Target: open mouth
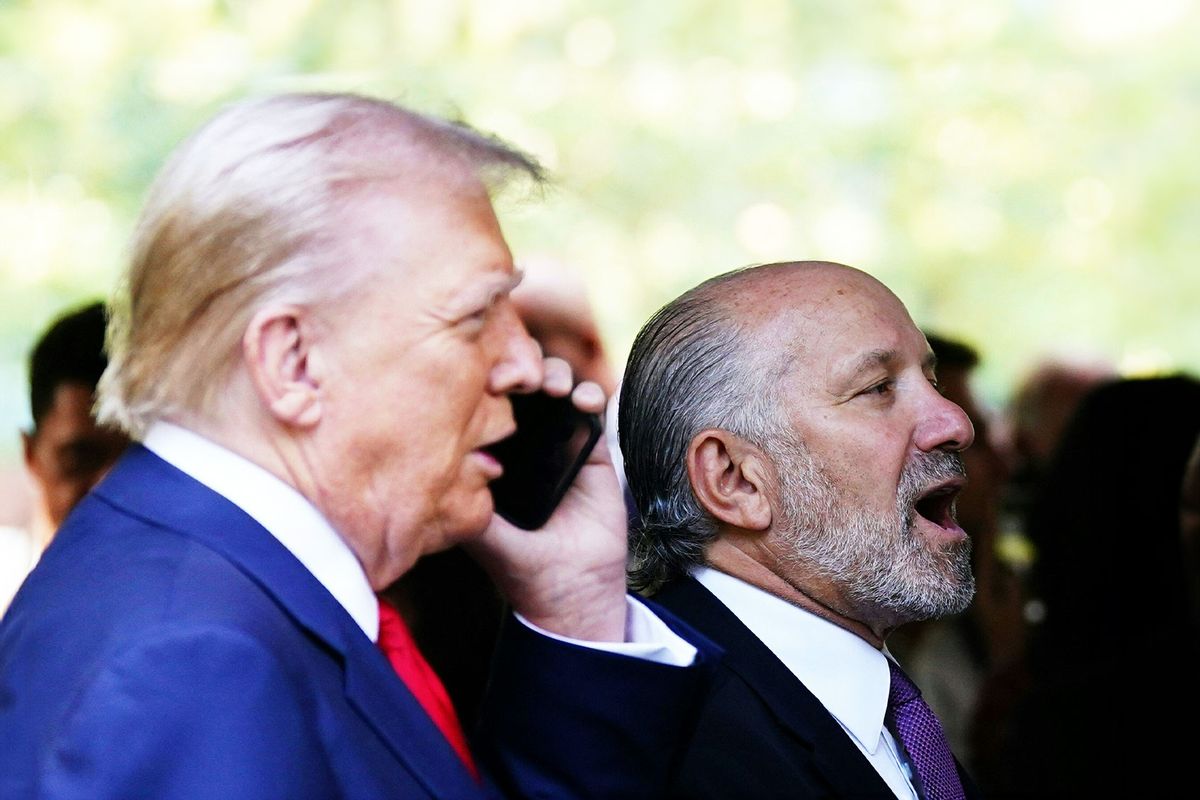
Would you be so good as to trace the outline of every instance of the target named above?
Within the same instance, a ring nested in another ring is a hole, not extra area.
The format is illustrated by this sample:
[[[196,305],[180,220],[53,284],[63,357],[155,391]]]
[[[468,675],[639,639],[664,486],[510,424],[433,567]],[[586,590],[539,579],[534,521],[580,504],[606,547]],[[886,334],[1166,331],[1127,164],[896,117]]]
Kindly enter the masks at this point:
[[[932,488],[921,495],[914,505],[914,509],[918,515],[943,529],[954,530],[959,529],[955,516],[955,501],[963,486],[961,482],[952,481]]]
[[[493,437],[476,449],[496,457],[497,451],[503,451],[505,447],[510,444],[509,440],[516,434],[516,425],[512,425],[506,432],[501,435]]]

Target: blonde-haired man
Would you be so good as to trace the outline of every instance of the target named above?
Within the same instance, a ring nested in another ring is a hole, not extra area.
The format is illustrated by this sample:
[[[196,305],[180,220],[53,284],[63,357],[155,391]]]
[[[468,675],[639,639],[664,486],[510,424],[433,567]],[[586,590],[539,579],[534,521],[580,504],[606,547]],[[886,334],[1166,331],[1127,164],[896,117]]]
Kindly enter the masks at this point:
[[[674,746],[701,675],[695,648],[624,591],[624,510],[613,468],[600,447],[551,521],[535,534],[511,527],[494,515],[488,485],[502,470],[487,448],[514,430],[508,394],[542,389],[598,411],[606,398],[594,383],[575,386],[564,362],[541,358],[508,298],[519,279],[489,199],[498,180],[514,172],[541,179],[537,164],[490,137],[380,101],[352,95],[287,95],[235,103],[178,148],[149,192],[112,329],[111,364],[101,383],[100,414],[139,440],[63,528],[0,629],[0,796],[314,798],[655,795],[664,779],[660,754]],[[488,569],[516,612],[497,653],[491,697],[480,735],[471,741],[447,709],[442,687],[404,643],[403,625],[377,595],[420,557],[463,542]]]

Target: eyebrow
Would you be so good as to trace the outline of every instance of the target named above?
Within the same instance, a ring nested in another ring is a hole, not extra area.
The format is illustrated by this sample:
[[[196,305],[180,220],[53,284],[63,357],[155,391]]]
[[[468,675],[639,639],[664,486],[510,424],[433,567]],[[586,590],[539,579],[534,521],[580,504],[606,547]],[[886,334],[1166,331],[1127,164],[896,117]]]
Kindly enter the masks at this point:
[[[493,283],[486,296],[486,301],[489,305],[493,303],[501,296],[510,294],[522,281],[524,277],[524,272],[519,269],[515,269],[512,275],[508,276],[505,280]]]
[[[872,350],[860,357],[848,375],[848,378],[852,379],[866,372],[879,367],[886,367],[897,360],[899,354],[894,350]]]
[[[521,283],[525,273],[517,268],[512,275],[506,276],[501,280],[488,280],[485,285],[476,284],[464,298],[461,295],[459,301],[455,303],[456,313],[468,313],[475,309],[488,307],[494,304],[498,299],[511,293]]]
[[[870,351],[859,358],[847,377],[851,380],[864,373],[876,368],[890,366],[900,358],[898,351],[891,349],[879,349]],[[935,370],[937,365],[937,357],[931,350],[922,361],[922,367],[931,370]]]

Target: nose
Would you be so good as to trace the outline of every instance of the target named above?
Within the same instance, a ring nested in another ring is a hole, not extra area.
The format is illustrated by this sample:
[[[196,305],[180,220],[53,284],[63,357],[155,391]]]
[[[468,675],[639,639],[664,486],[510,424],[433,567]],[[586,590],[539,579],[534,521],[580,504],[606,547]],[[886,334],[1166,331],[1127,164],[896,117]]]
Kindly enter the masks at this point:
[[[923,413],[923,417],[917,431],[917,446],[924,452],[930,452],[934,450],[961,451],[973,444],[975,434],[973,426],[969,418],[960,406],[939,394],[931,388],[931,395]]]
[[[501,318],[498,325],[499,347],[499,357],[491,371],[488,390],[495,394],[532,392],[541,387],[544,377],[543,359],[540,344],[532,338],[509,302],[505,301],[497,311]]]

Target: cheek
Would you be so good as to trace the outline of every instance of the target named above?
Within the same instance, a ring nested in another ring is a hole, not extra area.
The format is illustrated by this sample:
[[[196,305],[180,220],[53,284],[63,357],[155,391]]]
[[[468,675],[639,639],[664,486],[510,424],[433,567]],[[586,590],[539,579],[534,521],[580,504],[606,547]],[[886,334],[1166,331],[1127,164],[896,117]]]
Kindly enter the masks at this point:
[[[883,438],[870,439],[864,436],[859,440],[846,445],[832,456],[836,472],[831,471],[830,478],[845,491],[847,496],[869,508],[881,510],[894,508],[897,495],[909,454],[905,446]]]
[[[69,470],[57,463],[52,459],[46,459],[39,464],[39,469],[35,472],[35,477],[42,486],[46,498],[58,504],[68,503],[86,491],[86,487],[82,486],[83,479],[77,476],[72,476]]]
[[[45,497],[46,506],[53,520],[57,524],[61,522],[86,491],[88,487],[83,487],[71,482],[60,481],[46,486]]]
[[[430,500],[440,516],[455,517],[465,513],[469,516],[491,513],[489,508],[480,513],[476,508],[487,503],[488,497],[480,498],[481,493],[486,494],[487,482],[472,454],[479,441],[479,437],[472,422],[474,415],[443,406],[438,419],[425,419],[425,427],[415,441],[410,441],[411,457],[405,457],[403,468],[409,476],[408,486]]]
[[[437,545],[439,548],[474,538],[484,531],[492,519],[493,505],[487,483],[470,464],[462,464],[455,474],[431,487],[432,496],[436,498],[433,512],[437,520],[436,527],[444,533],[447,541]]]

